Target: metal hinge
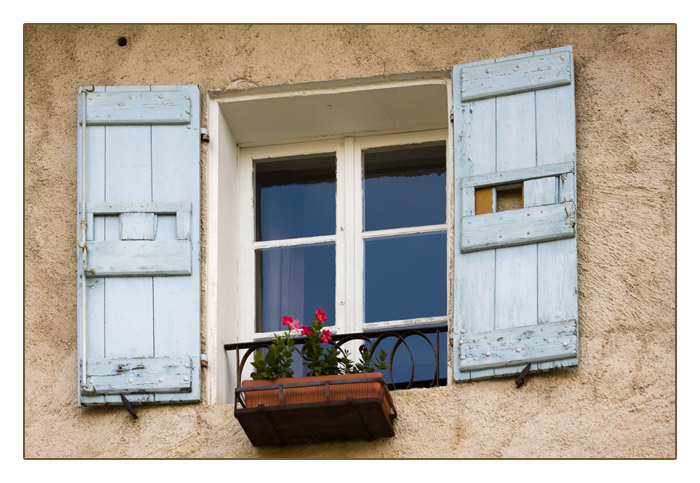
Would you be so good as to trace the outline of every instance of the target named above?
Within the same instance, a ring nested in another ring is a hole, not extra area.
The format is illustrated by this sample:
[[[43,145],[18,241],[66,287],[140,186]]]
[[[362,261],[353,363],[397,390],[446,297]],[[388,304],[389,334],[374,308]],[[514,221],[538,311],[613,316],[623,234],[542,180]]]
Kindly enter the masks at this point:
[[[209,137],[208,130],[205,128],[200,128],[200,136],[201,142],[209,143]]]

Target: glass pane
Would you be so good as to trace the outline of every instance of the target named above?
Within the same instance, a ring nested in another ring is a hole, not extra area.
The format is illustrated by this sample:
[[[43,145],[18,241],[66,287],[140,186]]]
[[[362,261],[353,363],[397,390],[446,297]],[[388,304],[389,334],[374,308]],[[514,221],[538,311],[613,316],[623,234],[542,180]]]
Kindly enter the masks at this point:
[[[364,231],[446,223],[446,186],[445,143],[432,143],[427,145],[418,145],[376,149],[364,151]]]
[[[446,267],[446,232],[398,236],[365,240],[365,322],[373,322],[442,316],[446,316],[446,286],[447,282]]]
[[[381,370],[388,384],[392,380],[397,389],[404,388],[411,379],[411,369],[413,360],[413,381],[411,387],[428,387],[432,385],[446,385],[447,357],[446,329],[437,334],[433,333],[424,334],[428,341],[416,334],[404,336],[405,344],[401,343],[397,337],[388,337],[379,343],[375,351],[375,355],[382,349],[387,352],[387,365],[389,365],[391,354],[395,347],[394,359],[391,365],[391,378],[389,369]],[[438,382],[434,384],[436,355],[438,359]],[[372,332],[365,332],[371,337]],[[419,331],[421,327],[416,327]]]
[[[288,329],[281,322],[282,316],[287,315],[307,326],[313,319],[316,309],[320,307],[327,312],[328,321],[325,325],[331,326],[335,320],[335,243],[326,244],[256,250],[256,332],[268,332]]]
[[[335,153],[281,158],[255,162],[256,208],[256,241],[262,241],[335,234],[336,166]]]

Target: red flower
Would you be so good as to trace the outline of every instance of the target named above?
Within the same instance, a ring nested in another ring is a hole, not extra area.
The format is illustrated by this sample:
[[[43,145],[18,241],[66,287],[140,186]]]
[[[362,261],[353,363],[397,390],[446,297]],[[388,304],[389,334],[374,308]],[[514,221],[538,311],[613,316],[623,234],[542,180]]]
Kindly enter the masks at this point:
[[[282,324],[284,325],[288,325],[292,322],[292,318],[288,316],[283,316],[282,319]]]
[[[327,329],[325,329],[322,331],[321,338],[324,343],[327,343],[331,341],[331,334],[329,330]]]
[[[301,326],[302,334],[306,336],[309,336],[313,334],[313,330],[312,327],[308,326]]]
[[[323,322],[327,320],[326,314],[325,310],[324,312],[321,308],[318,308],[316,311],[316,317],[318,321]]]

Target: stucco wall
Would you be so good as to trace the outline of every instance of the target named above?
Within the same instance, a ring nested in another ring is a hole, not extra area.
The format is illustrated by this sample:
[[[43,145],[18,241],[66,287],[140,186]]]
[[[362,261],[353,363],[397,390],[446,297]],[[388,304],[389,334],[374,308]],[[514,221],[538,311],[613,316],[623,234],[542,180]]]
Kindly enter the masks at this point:
[[[233,406],[205,404],[139,408],[140,419],[132,420],[122,408],[80,409],[77,404],[76,291],[76,148],[77,86],[86,85],[199,84],[205,93],[243,78],[259,86],[448,69],[454,64],[573,44],[576,74],[580,359],[579,367],[531,377],[522,390],[516,390],[512,378],[393,393],[400,418],[395,422],[396,437],[377,441],[315,445],[312,456],[325,458],[368,457],[675,457],[675,172],[675,26],[145,26],[25,26],[25,150],[24,154],[25,236],[25,457],[307,457],[309,447],[254,449],[233,417]],[[129,39],[125,48],[116,44],[120,35]],[[204,151],[202,180],[206,178],[207,159]]]

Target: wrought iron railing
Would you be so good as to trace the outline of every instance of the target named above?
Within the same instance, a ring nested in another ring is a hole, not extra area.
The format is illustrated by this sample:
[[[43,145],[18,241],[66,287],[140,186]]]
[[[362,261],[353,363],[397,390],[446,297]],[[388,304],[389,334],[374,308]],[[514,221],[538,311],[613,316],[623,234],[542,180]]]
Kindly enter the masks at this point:
[[[368,350],[372,358],[383,348],[388,354],[387,360],[388,368],[383,371],[389,390],[407,389],[417,387],[432,387],[446,384],[447,325],[443,323],[438,325],[361,332],[357,333],[335,335],[330,343],[341,349],[349,347],[349,343],[356,341],[365,348],[357,350]],[[244,367],[255,351],[265,349],[274,339],[266,339],[252,342],[232,343],[223,345],[226,351],[235,351],[237,364],[236,387],[240,387]],[[307,337],[298,337],[294,339],[297,352],[301,358],[301,348],[306,343]],[[422,368],[428,367],[427,376],[423,375],[421,379],[416,379],[416,367],[419,363]],[[399,368],[403,377],[394,377]]]

